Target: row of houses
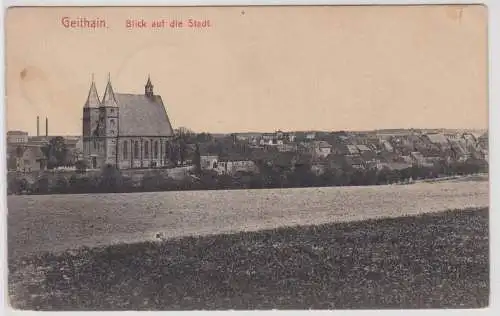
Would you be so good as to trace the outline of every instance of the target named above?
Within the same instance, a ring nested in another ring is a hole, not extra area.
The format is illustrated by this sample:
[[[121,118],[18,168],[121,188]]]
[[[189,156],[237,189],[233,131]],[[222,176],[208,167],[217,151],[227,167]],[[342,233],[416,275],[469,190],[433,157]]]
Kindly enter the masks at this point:
[[[256,158],[256,153],[260,153],[272,164],[282,166],[293,165],[298,156],[307,160],[313,171],[319,174],[328,168],[332,169],[377,169],[388,168],[392,170],[399,170],[408,168],[415,165],[429,168],[439,161],[465,161],[471,158],[488,160],[488,133],[477,136],[467,132],[445,133],[433,132],[429,133],[411,130],[403,132],[399,130],[395,133],[349,133],[343,132],[323,134],[305,134],[310,138],[301,137],[279,131],[275,133],[244,135],[236,138],[236,142],[248,144],[251,154],[247,155],[232,155],[224,157],[215,155],[203,156],[203,168],[215,170],[219,173],[253,172],[257,170],[257,165],[262,165],[262,158]]]

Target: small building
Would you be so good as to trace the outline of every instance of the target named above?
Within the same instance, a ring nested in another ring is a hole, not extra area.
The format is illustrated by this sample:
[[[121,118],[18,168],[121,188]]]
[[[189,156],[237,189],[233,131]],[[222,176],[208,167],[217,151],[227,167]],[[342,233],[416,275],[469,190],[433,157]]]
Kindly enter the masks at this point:
[[[412,167],[412,164],[407,163],[403,162],[382,162],[377,165],[377,169],[382,170],[380,169],[398,170],[396,171],[407,169]]]
[[[218,168],[218,163],[219,157],[216,155],[201,155],[200,157],[200,161],[201,169],[204,170],[214,170]]]
[[[8,131],[7,134],[7,144],[24,144],[28,142],[28,133],[23,131]]]
[[[213,169],[218,173],[223,174],[233,175],[239,172],[248,173],[258,173],[259,169],[255,162],[246,157],[242,155],[234,154],[230,154],[219,158],[217,164],[217,168]]]
[[[316,133],[314,132],[308,132],[307,134],[306,132],[305,139],[308,140],[312,140],[316,139]]]
[[[277,145],[277,148],[279,152],[296,152],[298,149],[298,145],[296,144],[292,144],[287,143],[283,144]]]
[[[326,157],[332,153],[332,145],[331,145],[325,141],[314,141],[312,145],[312,151],[314,156],[317,157]]]
[[[381,141],[382,147],[383,149],[389,152],[393,152],[394,150],[393,146],[391,145],[389,141],[385,140],[383,140]]]

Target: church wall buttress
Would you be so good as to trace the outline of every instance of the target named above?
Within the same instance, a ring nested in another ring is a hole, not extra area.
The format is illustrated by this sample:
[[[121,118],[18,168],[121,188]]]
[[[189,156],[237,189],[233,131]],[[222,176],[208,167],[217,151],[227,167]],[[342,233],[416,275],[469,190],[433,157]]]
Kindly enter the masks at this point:
[[[118,114],[118,108],[112,107],[101,107],[101,113],[100,124],[102,124],[102,128],[101,130],[104,137],[104,150],[105,164],[116,165],[119,163],[118,156]]]

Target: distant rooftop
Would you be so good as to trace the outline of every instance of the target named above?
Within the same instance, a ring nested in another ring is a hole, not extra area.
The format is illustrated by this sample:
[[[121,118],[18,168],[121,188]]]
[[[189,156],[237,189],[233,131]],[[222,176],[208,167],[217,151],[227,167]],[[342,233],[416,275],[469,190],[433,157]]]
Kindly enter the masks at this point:
[[[26,132],[18,130],[11,130],[13,131],[9,131],[8,130],[7,135],[24,135],[22,136],[28,135],[28,132]]]

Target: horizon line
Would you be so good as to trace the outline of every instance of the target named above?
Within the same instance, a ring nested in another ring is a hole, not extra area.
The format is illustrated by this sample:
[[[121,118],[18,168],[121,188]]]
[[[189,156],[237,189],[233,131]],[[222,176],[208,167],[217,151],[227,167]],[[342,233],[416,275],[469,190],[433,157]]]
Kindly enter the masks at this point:
[[[489,127],[482,128],[478,127],[460,128],[435,127],[431,128],[420,127],[406,128],[383,128],[360,130],[362,129],[344,129],[334,130],[312,129],[293,130],[277,129],[273,131],[233,131],[229,132],[211,131],[197,131],[190,129],[186,127],[180,127],[174,130],[174,131],[182,128],[186,128],[187,130],[196,134],[200,134],[204,133],[209,134],[221,134],[225,135],[238,134],[260,134],[280,132],[305,133],[310,133],[314,132],[319,133],[329,133],[342,132],[363,133],[369,132],[388,131],[405,131],[418,130],[422,131],[429,130],[440,130],[463,131],[473,131],[475,130],[488,131]],[[63,136],[79,137],[83,136],[79,134],[59,133],[55,133],[47,136],[49,137],[54,136]],[[11,129],[6,132],[6,134],[10,132],[26,132],[19,129]],[[29,137],[48,137],[43,135],[32,135],[27,131]]]

